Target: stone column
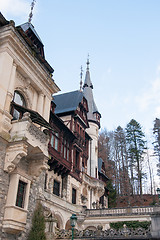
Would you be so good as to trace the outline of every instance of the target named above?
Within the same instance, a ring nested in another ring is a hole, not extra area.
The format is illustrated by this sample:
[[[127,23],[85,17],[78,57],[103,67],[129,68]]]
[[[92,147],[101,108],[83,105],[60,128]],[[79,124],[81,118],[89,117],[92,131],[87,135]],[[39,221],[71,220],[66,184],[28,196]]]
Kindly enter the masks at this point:
[[[38,95],[36,91],[34,91],[33,95],[32,108],[35,112],[37,109]]]
[[[156,238],[159,239],[160,239],[160,216],[158,215],[152,215],[151,218],[151,233],[152,237],[156,239]]]
[[[48,121],[49,121],[50,112],[51,98],[50,98],[47,96],[44,97],[44,103],[43,116],[47,122]]]
[[[44,99],[44,94],[42,93],[40,93],[38,97],[38,101],[37,110],[40,115],[43,115],[43,111]]]
[[[10,112],[10,104],[13,99],[14,93],[15,80],[16,72],[17,65],[14,63],[13,64],[11,74],[10,80],[9,82],[8,89],[6,97],[4,110],[8,112]]]

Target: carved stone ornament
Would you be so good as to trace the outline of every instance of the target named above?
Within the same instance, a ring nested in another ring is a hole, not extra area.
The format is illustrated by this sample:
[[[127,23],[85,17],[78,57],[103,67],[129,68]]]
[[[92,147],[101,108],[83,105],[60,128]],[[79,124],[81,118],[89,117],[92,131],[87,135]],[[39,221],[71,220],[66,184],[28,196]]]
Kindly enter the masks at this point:
[[[36,180],[37,180],[37,179],[43,170],[44,171],[48,170],[49,167],[47,163],[48,162],[48,158],[44,156],[43,157],[42,159],[39,158],[35,160],[36,159],[31,159],[30,167],[30,171],[29,172],[32,177],[33,177],[33,181]]]
[[[6,153],[4,169],[4,171],[10,172],[9,173],[13,171],[21,159],[23,157],[27,156],[27,145],[22,142],[20,143],[16,143],[18,144],[11,145],[7,148]]]

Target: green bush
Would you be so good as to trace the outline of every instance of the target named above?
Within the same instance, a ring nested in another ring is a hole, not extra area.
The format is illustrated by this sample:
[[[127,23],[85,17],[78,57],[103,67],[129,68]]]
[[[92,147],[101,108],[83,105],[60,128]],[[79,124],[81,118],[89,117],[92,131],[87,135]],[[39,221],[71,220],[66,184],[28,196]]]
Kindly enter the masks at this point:
[[[31,229],[29,233],[28,240],[46,240],[45,229],[45,218],[43,212],[43,208],[41,204],[39,203],[38,203],[33,215],[32,221],[32,225]]]
[[[123,226],[125,223],[127,227],[130,228],[136,229],[140,227],[144,229],[146,229],[150,226],[151,222],[145,221],[141,222],[137,221],[120,221],[122,222],[110,223],[110,227],[114,229],[118,230],[124,227]]]

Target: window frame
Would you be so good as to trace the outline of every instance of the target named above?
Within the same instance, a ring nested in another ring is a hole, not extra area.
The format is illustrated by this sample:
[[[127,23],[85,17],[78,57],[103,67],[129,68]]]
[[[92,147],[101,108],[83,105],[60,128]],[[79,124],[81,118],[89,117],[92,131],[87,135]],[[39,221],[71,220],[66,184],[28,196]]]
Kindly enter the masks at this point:
[[[17,90],[15,90],[14,93],[13,100],[12,102],[20,106],[27,107],[26,101],[24,96],[23,95],[22,93]],[[21,112],[16,109],[15,108],[13,104],[12,103],[10,113],[13,117],[13,120],[17,120],[21,119],[23,114],[21,113],[23,112]],[[21,102],[14,101],[16,100],[16,93],[20,98]]]
[[[76,204],[77,198],[77,189],[73,187],[72,188],[72,204]]]
[[[24,208],[25,201],[26,195],[27,183],[23,181],[20,179],[19,179],[17,192],[16,199],[16,204],[15,204],[17,207]]]
[[[53,189],[53,194],[57,195],[55,196],[60,196],[60,182],[55,179],[54,178]],[[56,183],[57,185],[55,188]],[[58,185],[58,189],[57,187]]]
[[[57,152],[59,149],[59,132],[55,130],[52,130],[50,140],[51,147],[53,147]]]
[[[66,138],[63,138],[61,148],[61,153],[62,157],[68,161],[69,161],[70,151],[70,145],[69,140],[68,142]]]

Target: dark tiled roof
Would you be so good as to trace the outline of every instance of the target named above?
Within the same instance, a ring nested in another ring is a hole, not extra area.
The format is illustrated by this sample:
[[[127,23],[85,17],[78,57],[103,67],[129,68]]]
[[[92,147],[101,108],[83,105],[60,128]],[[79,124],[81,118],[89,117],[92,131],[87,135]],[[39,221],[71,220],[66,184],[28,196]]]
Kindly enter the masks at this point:
[[[6,20],[4,16],[3,16],[1,12],[0,13],[0,26],[3,26],[9,24],[9,21]]]
[[[55,114],[67,113],[68,112],[75,111],[77,108],[80,102],[82,101],[83,97],[83,92],[82,92],[78,90],[76,91],[70,92],[53,96],[53,101],[56,105],[55,112]]]
[[[41,43],[42,44],[43,44],[41,40],[34,27],[31,23],[27,22],[19,26],[23,29],[24,33],[25,32],[30,28],[37,38]]]
[[[93,93],[93,85],[91,81],[90,74],[88,66],[87,69],[84,83],[83,88],[83,93],[85,98],[87,99],[89,111],[87,114],[88,118],[88,120],[95,121],[97,121],[96,116],[95,117],[94,113],[98,113],[100,114],[94,100]]]
[[[106,174],[105,175],[102,171],[102,165],[104,162],[102,158],[98,158],[98,172],[102,175],[107,179],[109,179]]]

